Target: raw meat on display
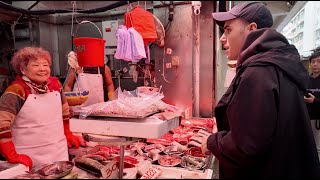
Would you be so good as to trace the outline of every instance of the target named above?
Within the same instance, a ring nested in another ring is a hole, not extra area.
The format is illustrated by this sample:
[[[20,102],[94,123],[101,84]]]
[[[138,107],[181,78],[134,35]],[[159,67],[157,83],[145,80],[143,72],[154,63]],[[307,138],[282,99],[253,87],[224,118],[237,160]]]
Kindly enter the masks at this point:
[[[175,166],[181,163],[181,157],[176,155],[164,155],[166,156],[162,156],[158,161],[159,164],[163,166]]]
[[[201,148],[199,147],[194,147],[190,148],[187,152],[187,155],[199,157],[205,157],[207,156],[203,154]]]
[[[161,144],[153,144],[145,146],[143,150],[146,152],[150,152],[152,149],[154,152],[158,152],[159,153],[163,151],[165,147]]]
[[[193,169],[202,169],[205,165],[205,158],[197,157],[187,156],[183,156],[181,162],[181,166],[190,169],[188,168]]]
[[[80,157],[80,158],[74,158],[75,166],[81,169],[89,172],[96,175],[101,176],[101,170],[104,166],[104,165],[97,161],[89,158]]]

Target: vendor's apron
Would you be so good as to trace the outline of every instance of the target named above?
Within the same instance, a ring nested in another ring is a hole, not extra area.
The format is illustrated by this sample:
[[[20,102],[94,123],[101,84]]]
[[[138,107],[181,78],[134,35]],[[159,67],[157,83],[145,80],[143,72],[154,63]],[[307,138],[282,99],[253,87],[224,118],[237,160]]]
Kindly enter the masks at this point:
[[[97,103],[104,102],[103,80],[102,74],[100,74],[100,68],[98,68],[98,74],[83,73],[79,73],[78,78],[78,80],[81,92],[82,91],[89,91],[89,96],[87,100],[83,103],[84,106],[91,105]],[[78,92],[78,86],[76,81],[73,88],[74,93],[75,92]]]
[[[320,158],[320,129],[319,131],[320,124],[320,120],[311,120],[311,124],[314,137],[315,141],[318,154],[319,160]]]
[[[56,91],[44,94],[30,94],[16,117],[12,126],[12,134],[13,140],[17,153],[29,155],[33,162],[33,167],[58,161],[64,161],[68,160],[68,151],[66,138],[64,132],[62,114],[62,109],[60,93]]]

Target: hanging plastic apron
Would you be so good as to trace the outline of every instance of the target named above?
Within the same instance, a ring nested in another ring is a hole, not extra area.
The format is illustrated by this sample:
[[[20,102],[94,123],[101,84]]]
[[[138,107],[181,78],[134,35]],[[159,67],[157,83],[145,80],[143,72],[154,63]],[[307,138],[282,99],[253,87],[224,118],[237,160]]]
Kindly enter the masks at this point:
[[[83,73],[79,73],[78,77],[78,81],[79,85],[81,91],[89,91],[89,95],[88,99],[82,104],[85,106],[91,105],[97,103],[104,102],[104,98],[103,81],[102,74],[100,74],[100,69],[98,66],[98,74]],[[75,92],[79,92],[78,91],[77,81],[74,85],[73,91]]]
[[[12,134],[13,140],[17,153],[29,155],[33,162],[33,167],[58,161],[64,161],[68,160],[68,151],[66,138],[64,134],[61,99],[60,93],[56,91],[44,94],[30,94],[16,117],[14,122],[12,125]]]

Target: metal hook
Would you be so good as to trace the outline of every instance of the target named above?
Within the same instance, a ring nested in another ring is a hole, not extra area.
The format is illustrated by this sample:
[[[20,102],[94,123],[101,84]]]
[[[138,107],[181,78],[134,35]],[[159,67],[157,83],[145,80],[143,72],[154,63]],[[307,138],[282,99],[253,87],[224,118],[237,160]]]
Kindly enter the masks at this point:
[[[128,5],[131,9],[129,10],[133,10],[132,9],[133,8],[131,3],[129,2],[131,1],[127,1],[128,3]]]

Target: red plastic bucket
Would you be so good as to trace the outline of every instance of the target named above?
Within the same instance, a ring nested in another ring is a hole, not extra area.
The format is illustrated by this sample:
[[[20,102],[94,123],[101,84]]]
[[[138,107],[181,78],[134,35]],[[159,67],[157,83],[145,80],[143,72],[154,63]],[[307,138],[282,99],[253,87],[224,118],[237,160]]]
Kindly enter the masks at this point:
[[[101,38],[83,37],[77,37],[79,38],[74,38],[73,41],[74,42],[79,66],[84,67],[91,67],[104,66],[104,56],[105,40]],[[83,21],[78,25],[85,23],[90,23],[97,27],[100,33],[100,34],[102,38],[102,34],[99,28],[93,23],[89,21]],[[78,26],[76,31],[77,31],[79,26]]]
[[[80,38],[74,38],[73,42],[74,42],[76,50],[77,57],[79,66],[84,67],[90,67],[103,66],[104,64],[104,45],[106,41],[102,39],[98,38],[82,37],[78,37]]]

